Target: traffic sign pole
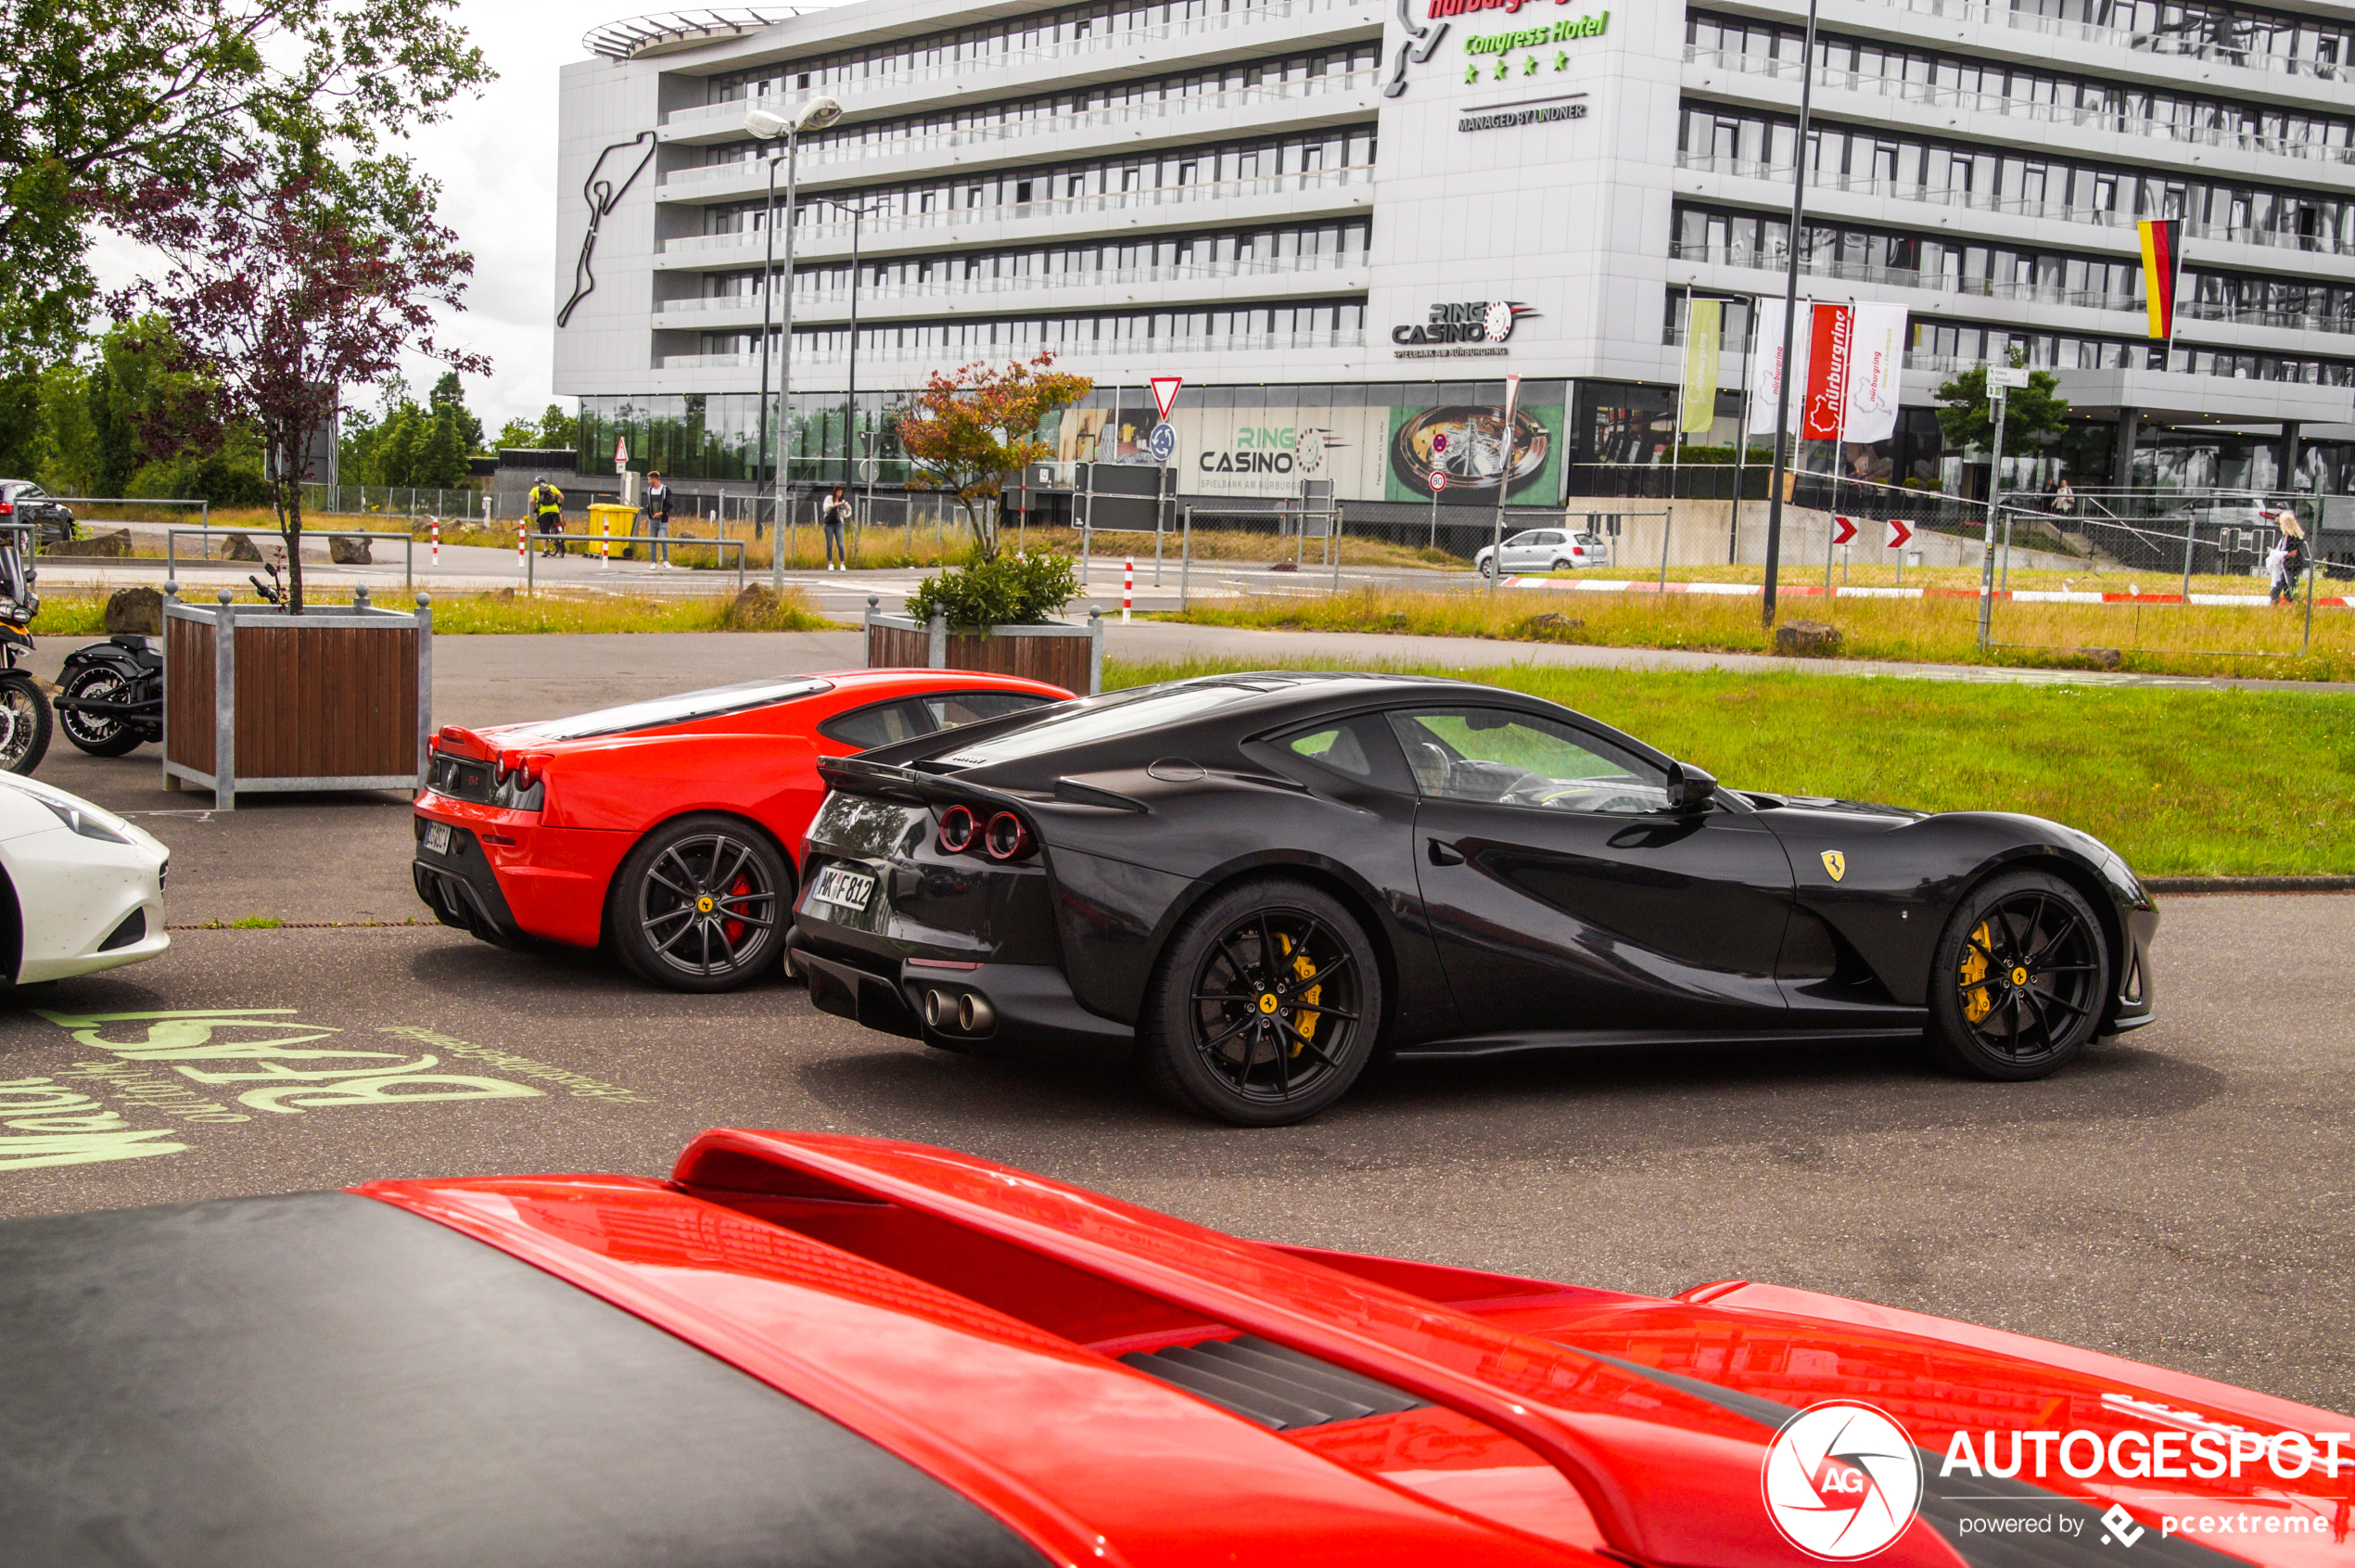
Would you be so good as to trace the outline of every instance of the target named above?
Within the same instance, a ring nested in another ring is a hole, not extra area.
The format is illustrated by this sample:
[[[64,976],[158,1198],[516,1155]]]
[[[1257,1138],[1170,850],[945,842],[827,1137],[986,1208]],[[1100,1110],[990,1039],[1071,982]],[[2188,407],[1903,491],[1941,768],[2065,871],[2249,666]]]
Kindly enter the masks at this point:
[[[1989,373],[1994,421],[1983,551],[1982,583],[1979,610],[1979,644],[1982,652],[1990,646],[1996,554],[1996,527],[2001,470],[2009,376],[2006,365],[2005,381],[1997,383],[1993,366]]]

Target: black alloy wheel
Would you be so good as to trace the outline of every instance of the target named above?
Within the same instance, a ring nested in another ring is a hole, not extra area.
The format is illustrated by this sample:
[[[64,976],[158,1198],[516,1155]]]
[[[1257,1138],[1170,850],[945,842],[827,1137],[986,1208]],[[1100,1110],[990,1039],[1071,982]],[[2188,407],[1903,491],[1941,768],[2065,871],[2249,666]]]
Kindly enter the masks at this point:
[[[57,711],[57,724],[70,743],[84,753],[99,757],[117,757],[128,754],[142,743],[142,733],[132,720],[119,716],[81,712],[70,708]],[[61,695],[70,699],[119,703],[130,701],[131,684],[118,669],[105,665],[92,665],[76,671],[65,683]]]
[[[1326,1108],[1350,1088],[1370,1056],[1381,1020],[1382,982],[1371,946],[1357,922],[1334,898],[1307,884],[1286,879],[1244,883],[1211,899],[1174,933],[1146,1001],[1139,1064],[1152,1089],[1174,1104],[1236,1125],[1267,1127],[1300,1121]]]
[[[607,909],[607,930],[620,957],[639,977],[680,991],[712,992],[736,988],[776,963],[789,919],[793,873],[765,834],[746,821],[719,813],[697,813],[666,824],[650,834],[632,850],[616,875]]]
[[[21,775],[31,774],[45,754],[51,738],[53,720],[48,699],[30,674],[13,669],[0,672],[0,769]]]
[[[1950,1064],[1979,1077],[2015,1081],[2043,1077],[2072,1060],[2094,1036],[2106,1007],[2109,964],[2107,940],[2091,907],[2068,883],[2042,873],[2019,872],[1992,879],[1964,899],[1941,937],[1932,970],[1930,1039]]]
[[[1569,571],[1574,569],[1574,562],[1568,559],[1557,559],[1552,564],[1551,570],[1558,573]]]

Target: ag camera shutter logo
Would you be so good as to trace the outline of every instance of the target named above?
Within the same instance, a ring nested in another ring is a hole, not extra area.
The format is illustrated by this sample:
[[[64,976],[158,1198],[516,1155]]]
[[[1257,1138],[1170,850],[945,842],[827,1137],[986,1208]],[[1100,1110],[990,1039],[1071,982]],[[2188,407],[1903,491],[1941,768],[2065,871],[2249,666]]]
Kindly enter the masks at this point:
[[[1785,1539],[1806,1554],[1830,1562],[1852,1562],[1872,1557],[1894,1542],[1911,1523],[1922,1495],[1923,1479],[1918,1452],[1905,1430],[1881,1409],[1858,1402],[1828,1401],[1805,1409],[1784,1424],[1769,1446],[1762,1470],[1762,1495],[1769,1516]]]

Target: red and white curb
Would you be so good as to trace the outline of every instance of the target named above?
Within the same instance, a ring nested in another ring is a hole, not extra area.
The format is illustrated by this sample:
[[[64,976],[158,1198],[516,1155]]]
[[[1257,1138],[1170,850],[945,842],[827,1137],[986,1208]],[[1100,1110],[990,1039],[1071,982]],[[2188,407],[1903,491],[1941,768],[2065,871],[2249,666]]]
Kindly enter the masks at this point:
[[[1696,582],[1511,576],[1503,580],[1503,586],[1519,589],[1601,593],[1656,593],[1761,597],[1762,584]],[[2017,603],[2170,605],[2188,603],[2196,606],[2268,606],[2268,596],[2248,594],[2180,593],[2142,593],[2026,590],[1995,592],[1994,598]],[[1828,591],[1831,597],[1868,599],[1954,599],[1975,601],[1981,597],[1979,590],[1839,585]],[[1818,583],[1783,583],[1776,588],[1779,597],[1824,597],[1827,590]],[[2313,602],[2319,607],[2355,608],[2355,597],[2318,596]]]

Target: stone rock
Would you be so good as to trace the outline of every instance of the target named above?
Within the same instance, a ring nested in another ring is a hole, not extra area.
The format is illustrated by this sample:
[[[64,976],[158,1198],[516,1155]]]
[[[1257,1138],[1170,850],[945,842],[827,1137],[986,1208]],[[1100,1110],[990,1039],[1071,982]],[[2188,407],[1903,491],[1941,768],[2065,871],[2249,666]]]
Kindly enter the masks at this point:
[[[1564,616],[1557,612],[1544,612],[1531,618],[1525,624],[1525,631],[1528,635],[1540,638],[1557,638],[1585,628],[1583,619]]]
[[[162,595],[158,590],[145,586],[120,589],[110,595],[104,611],[103,625],[107,634],[135,633],[155,636],[162,633]]]
[[[332,565],[363,565],[372,564],[371,545],[373,541],[360,536],[342,534],[329,535],[329,557]]]
[[[2094,669],[2105,670],[2118,670],[2122,669],[2122,657],[2120,649],[2109,647],[2081,646],[2076,650],[2080,657],[2089,661]]]
[[[248,534],[235,533],[227,536],[223,547],[224,559],[259,563],[262,558],[261,553]]]
[[[133,555],[131,536],[128,529],[105,533],[88,534],[76,540],[54,542],[44,547],[42,554],[51,556],[127,558]]]
[[[1827,623],[1802,620],[1784,623],[1776,627],[1775,634],[1775,651],[1779,655],[1793,657],[1829,657],[1838,654],[1842,645],[1843,638],[1839,629]]]

